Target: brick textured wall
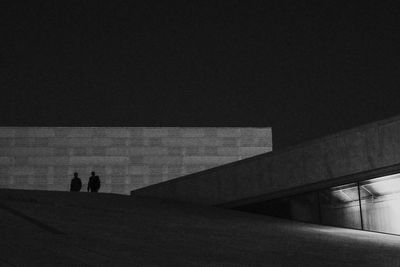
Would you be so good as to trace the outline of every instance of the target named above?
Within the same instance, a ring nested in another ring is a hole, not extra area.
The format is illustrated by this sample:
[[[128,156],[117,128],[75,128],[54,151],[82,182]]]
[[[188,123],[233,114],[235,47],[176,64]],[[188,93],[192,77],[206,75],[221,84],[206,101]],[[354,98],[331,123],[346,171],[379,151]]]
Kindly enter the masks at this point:
[[[100,177],[102,184],[101,192],[107,192],[127,194],[132,190],[156,183],[213,167],[272,150],[272,139],[271,128],[189,128],[167,127],[156,128],[140,127],[115,128],[103,127],[0,127],[0,187],[5,188],[54,190],[69,190],[69,184],[74,172],[78,172],[85,190],[91,170],[95,171]]]

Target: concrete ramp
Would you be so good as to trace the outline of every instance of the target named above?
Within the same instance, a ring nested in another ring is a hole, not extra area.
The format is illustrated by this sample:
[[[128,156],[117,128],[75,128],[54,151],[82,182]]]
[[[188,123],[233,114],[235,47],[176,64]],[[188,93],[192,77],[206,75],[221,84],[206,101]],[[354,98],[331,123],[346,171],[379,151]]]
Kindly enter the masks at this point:
[[[308,266],[400,266],[400,237],[396,236],[294,222],[270,217],[211,207],[205,207],[147,198],[134,198],[122,195],[57,192],[13,190],[0,190],[0,266]]]

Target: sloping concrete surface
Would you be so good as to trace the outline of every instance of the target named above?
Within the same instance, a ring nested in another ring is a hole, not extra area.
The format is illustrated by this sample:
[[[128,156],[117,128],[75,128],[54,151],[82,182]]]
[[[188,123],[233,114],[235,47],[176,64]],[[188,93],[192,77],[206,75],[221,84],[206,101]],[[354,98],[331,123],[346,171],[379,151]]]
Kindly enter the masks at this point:
[[[400,115],[384,120],[375,122],[303,143],[292,147],[263,154],[178,178],[131,191],[133,195],[160,198],[211,205],[234,205],[245,202],[249,203],[272,194],[317,184],[325,188],[322,184],[341,182],[343,178],[393,167],[400,165]]]
[[[0,190],[0,266],[308,266],[400,266],[400,237],[396,236],[346,229],[299,223],[270,217],[211,207],[205,207],[147,198],[134,198],[121,195],[17,190]]]

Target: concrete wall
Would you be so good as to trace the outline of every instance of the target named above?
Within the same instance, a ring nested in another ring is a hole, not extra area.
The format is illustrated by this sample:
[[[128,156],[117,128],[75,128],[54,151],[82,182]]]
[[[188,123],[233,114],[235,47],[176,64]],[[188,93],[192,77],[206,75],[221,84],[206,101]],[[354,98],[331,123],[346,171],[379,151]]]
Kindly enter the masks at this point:
[[[284,150],[269,153],[233,163],[200,173],[191,175],[132,192],[133,195],[158,197],[213,205],[226,203],[248,198],[252,198],[318,182],[332,181],[342,176],[350,175],[360,172],[368,171],[400,163],[400,116],[349,130]]]
[[[141,127],[118,128],[102,127],[0,127],[0,187],[7,188],[55,190],[67,190],[74,171],[78,172],[80,177],[85,185],[92,170],[98,173],[102,181],[101,192],[128,193],[134,189],[172,179],[181,176],[272,150],[271,128],[188,128],[166,127],[157,128]]]

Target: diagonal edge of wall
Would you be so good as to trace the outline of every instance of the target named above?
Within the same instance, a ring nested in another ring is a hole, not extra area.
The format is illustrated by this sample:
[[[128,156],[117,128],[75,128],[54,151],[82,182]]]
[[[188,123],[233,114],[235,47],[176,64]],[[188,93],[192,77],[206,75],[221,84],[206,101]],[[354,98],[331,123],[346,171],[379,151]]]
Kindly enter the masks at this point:
[[[157,197],[198,203],[210,205],[217,205],[277,192],[320,182],[332,181],[344,176],[391,166],[400,163],[400,115],[388,119],[364,125],[295,146],[284,150],[267,153],[207,170],[155,185],[132,191],[132,195]]]

